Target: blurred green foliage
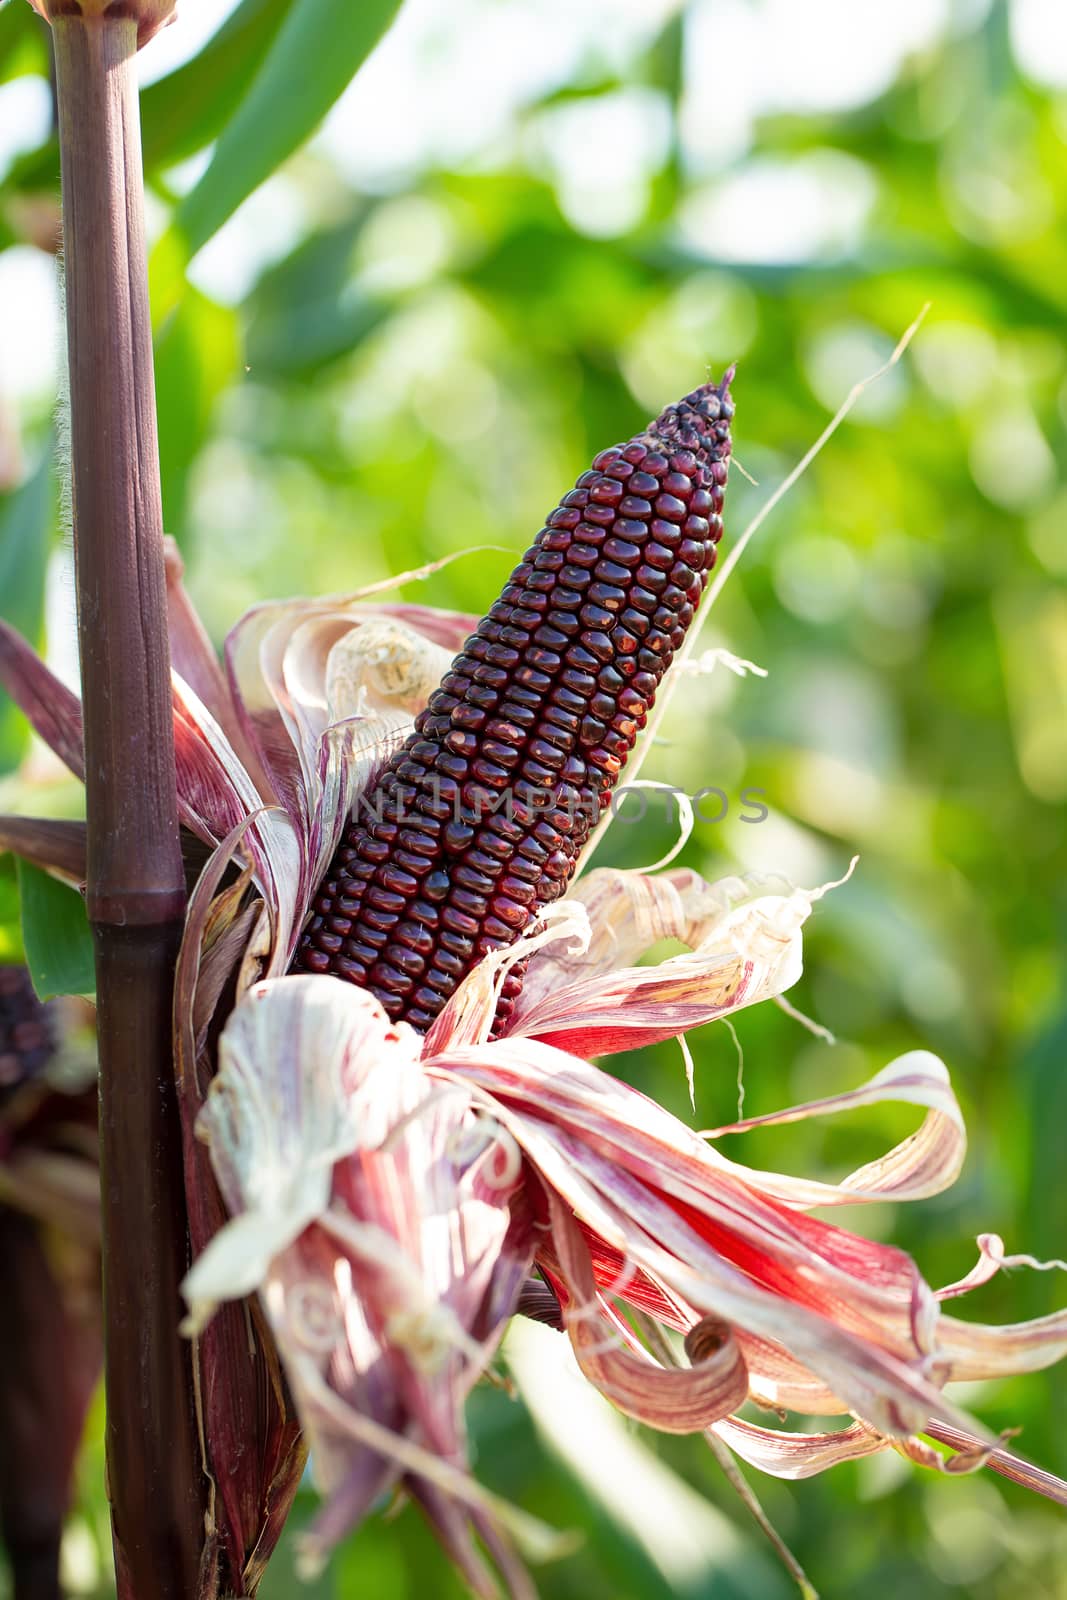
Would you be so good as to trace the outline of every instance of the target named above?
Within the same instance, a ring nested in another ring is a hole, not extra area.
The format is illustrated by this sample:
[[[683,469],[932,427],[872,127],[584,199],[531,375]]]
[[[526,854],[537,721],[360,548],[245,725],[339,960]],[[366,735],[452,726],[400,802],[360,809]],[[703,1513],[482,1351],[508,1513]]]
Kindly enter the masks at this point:
[[[957,6],[939,40],[906,60],[889,90],[850,111],[767,114],[736,153],[701,170],[682,138],[683,95],[716,94],[715,62],[688,6],[625,62],[606,48],[513,117],[512,136],[448,167],[429,161],[364,193],[313,143],[271,181],[300,202],[292,249],[255,270],[248,290],[226,305],[185,279],[182,241],[199,244],[325,113],[394,7],[373,6],[332,53],[302,34],[329,6],[245,0],[216,41],[145,93],[145,147],[153,201],[161,443],[168,525],[183,546],[191,587],[217,639],[245,606],[270,595],[349,589],[446,554],[488,546],[407,595],[481,611],[559,494],[601,446],[627,436],[661,406],[738,357],[736,454],[760,486],[733,475],[727,525],[735,537],[856,380],[880,364],[924,301],[934,305],[911,354],[871,391],[753,543],[706,626],[706,639],[769,669],[766,681],[718,670],[687,683],[646,773],[689,790],[720,786],[731,802],[723,823],[699,823],[683,858],[713,877],[743,866],[821,882],[862,856],[854,878],[820,905],[807,931],[807,974],[791,998],[839,1036],[831,1048],[769,1005],[738,1020],[748,1114],[851,1085],[905,1049],[926,1044],[949,1062],[972,1136],[967,1169],[952,1193],[923,1205],[838,1218],[909,1248],[935,1284],[963,1275],[980,1229],[1043,1257],[1065,1255],[1067,800],[1067,371],[1062,330],[1067,309],[1067,103],[1021,76],[1009,52],[1006,4]],[[946,1481],[880,1458],[799,1485],[759,1484],[767,1508],[828,1600],[860,1593],[1050,1600],[1067,1595],[1067,1536],[1061,1516],[993,1477]],[[685,1579],[657,1567],[639,1528],[608,1508],[613,1459],[588,1459],[576,1477],[507,1394],[487,1391],[471,1407],[477,1470],[494,1489],[586,1539],[578,1554],[540,1575],[552,1597],[776,1596],[789,1591],[698,1441],[642,1439],[641,1445],[727,1511],[743,1534],[742,1558],[711,1543]],[[293,1579],[293,1534],[315,1505],[309,1490],[263,1591],[264,1599],[460,1593],[414,1512],[370,1524],[305,1592]],[[650,116],[644,189],[622,225],[575,204],[565,165],[584,124],[636,90]],[[891,1114],[749,1134],[735,1144],[742,1160],[835,1175],[875,1155],[907,1125]],[[40,633],[45,485],[32,474],[0,504],[1,608]],[[1054,1371],[967,1396],[992,1427],[1022,1426],[1022,1450],[1067,1474],[1067,1390]],[[108,1595],[97,1417],[68,1548],[72,1593]],[[737,1099],[737,1052],[725,1029],[695,1035],[698,1126],[729,1121]],[[29,206],[55,190],[53,142],[16,159],[0,188],[0,247],[27,237]],[[1057,1275],[1012,1273],[977,1293],[967,1314],[995,1321],[1042,1314],[1064,1299]],[[47,72],[46,35],[23,4],[0,10],[0,79]],[[668,1048],[617,1061],[618,1070],[689,1116],[681,1057]],[[638,828],[615,827],[601,859],[640,866],[673,838],[664,808]],[[798,244],[744,255],[743,240],[793,194]],[[802,201],[813,181],[820,206],[861,198],[853,228],[812,236]],[[28,459],[48,440],[51,395],[17,416]],[[771,816],[757,827],[738,820],[743,787],[762,788]],[[13,894],[0,882],[0,949],[17,949]],[[23,745],[0,707],[0,752],[11,772]],[[301,66],[299,104],[288,103],[280,42]],[[212,146],[215,159],[192,175],[181,164]]]

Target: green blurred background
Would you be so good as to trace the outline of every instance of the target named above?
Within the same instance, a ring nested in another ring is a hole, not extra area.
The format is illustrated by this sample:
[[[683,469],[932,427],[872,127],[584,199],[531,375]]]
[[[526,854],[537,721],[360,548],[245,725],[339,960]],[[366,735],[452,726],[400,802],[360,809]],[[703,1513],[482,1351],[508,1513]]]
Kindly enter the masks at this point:
[[[861,865],[808,924],[806,976],[791,998],[839,1036],[831,1048],[768,1005],[738,1019],[748,1115],[855,1084],[903,1050],[926,1044],[949,1062],[972,1137],[965,1175],[946,1197],[838,1217],[910,1249],[934,1284],[965,1273],[981,1229],[1044,1257],[1067,1254],[1067,987],[1064,982],[1067,761],[1067,360],[1067,8],[1051,0],[907,0],[891,6],[781,0],[410,0],[350,88],[344,87],[398,6],[378,0],[187,0],[185,17],[142,55],[165,514],[185,556],[189,584],[216,640],[247,605],[268,596],[341,590],[478,546],[407,597],[482,611],[556,499],[594,454],[736,357],[736,455],[759,486],[732,477],[727,532],[737,534],[859,378],[879,365],[926,299],[933,308],[908,357],[872,389],[751,546],[705,627],[705,639],[767,668],[766,680],[718,671],[687,681],[645,773],[689,790],[720,786],[731,800],[724,822],[699,824],[683,858],[713,878],[738,869],[776,870],[811,885]],[[494,1489],[585,1539],[578,1553],[538,1574],[546,1597],[786,1596],[791,1590],[699,1441],[649,1438],[586,1400],[547,1333],[526,1330],[513,1352],[517,1394],[485,1390],[470,1408],[477,1472]],[[70,552],[49,474],[57,388],[56,181],[46,30],[19,0],[0,13],[0,609],[73,673]],[[889,1456],[795,1485],[759,1481],[766,1507],[824,1595],[1067,1597],[1067,1532],[1062,1515],[990,1476],[944,1481]],[[306,1591],[296,1587],[290,1531],[262,1592],[266,1600],[460,1593],[415,1513],[370,1523]],[[911,1125],[891,1111],[745,1136],[730,1153],[797,1172],[836,1175],[876,1154]],[[1067,1388],[1055,1370],[963,1396],[995,1428],[1021,1424],[1024,1453],[1067,1475]],[[90,1434],[65,1556],[72,1594],[109,1596],[98,1415]],[[10,707],[0,709],[2,808],[69,807]],[[698,1127],[729,1121],[737,1104],[737,1051],[725,1028],[694,1034]],[[1038,1315],[1064,1301],[1062,1276],[1005,1273],[962,1309],[988,1321]],[[667,1048],[617,1060],[617,1069],[689,1117],[681,1056]],[[663,808],[639,828],[616,827],[600,859],[641,866],[673,837]],[[13,876],[0,864],[0,960],[20,950]],[[741,788],[763,788],[771,815],[756,827],[738,821]],[[291,1530],[314,1508],[308,1489]]]

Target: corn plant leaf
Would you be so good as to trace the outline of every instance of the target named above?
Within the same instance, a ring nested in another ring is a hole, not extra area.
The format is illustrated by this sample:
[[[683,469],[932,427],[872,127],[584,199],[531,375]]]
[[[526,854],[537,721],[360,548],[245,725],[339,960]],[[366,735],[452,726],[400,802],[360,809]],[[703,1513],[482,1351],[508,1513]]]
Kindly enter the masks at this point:
[[[0,497],[0,616],[33,643],[40,635],[43,617],[45,572],[54,517],[54,494],[51,470],[51,449],[47,449],[34,473],[13,493]],[[24,752],[29,733],[26,723],[6,694],[0,691],[0,774],[17,766]]]
[[[210,166],[179,208],[178,226],[191,256],[209,240],[242,202],[303,143],[334,104],[400,9],[398,0],[364,0],[357,6],[349,0],[295,0],[246,94],[219,139]]]
[[[95,988],[93,943],[84,903],[79,893],[27,862],[18,861],[18,876],[24,949],[35,990],[42,1000],[65,994],[93,995]]]
[[[46,48],[47,33],[44,24],[25,6],[0,6],[0,82],[5,82],[25,72],[32,71],[45,72],[47,59]]]
[[[155,340],[157,402],[165,529],[180,538],[187,554],[189,548],[184,538],[188,473],[208,433],[218,397],[236,375],[239,366],[240,344],[235,313],[189,288],[164,322]]]
[[[291,0],[243,0],[194,59],[146,88],[141,96],[143,158],[148,171],[183,161],[213,141],[235,111],[254,73],[259,69],[291,7]]]
[[[358,291],[354,283],[353,260],[372,206],[362,205],[354,214],[302,241],[290,255],[262,275],[246,305],[248,320],[246,358],[260,380],[265,374],[308,375],[332,361],[350,353],[387,316],[387,306]]]

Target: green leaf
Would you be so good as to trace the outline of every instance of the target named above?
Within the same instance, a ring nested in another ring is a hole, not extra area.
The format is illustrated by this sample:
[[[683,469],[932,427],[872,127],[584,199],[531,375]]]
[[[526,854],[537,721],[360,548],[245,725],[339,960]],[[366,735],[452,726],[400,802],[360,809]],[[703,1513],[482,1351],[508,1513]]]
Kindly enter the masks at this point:
[[[245,305],[248,316],[247,361],[258,380],[265,375],[308,375],[354,349],[384,318],[387,309],[360,292],[352,261],[370,209],[364,206],[353,216],[306,239],[283,261],[264,273]]]
[[[236,314],[189,288],[156,337],[155,365],[164,522],[167,531],[181,538],[185,527],[188,473],[207,436],[218,397],[230,383],[238,370],[240,351]]]
[[[30,195],[42,193],[57,195],[60,181],[58,138],[51,134],[41,145],[18,156],[12,164],[4,180],[4,189]]]
[[[0,82],[5,82],[24,73],[46,73],[48,60],[47,47],[48,33],[47,24],[26,5],[0,6]]]
[[[95,977],[93,941],[84,903],[80,894],[38,868],[20,860],[17,867],[20,897],[23,940],[26,958],[36,992],[42,1000],[65,994],[92,995],[95,990]]]
[[[258,71],[291,7],[291,0],[244,0],[193,60],[146,88],[141,96],[143,158],[147,171],[183,161],[216,139],[234,112],[254,74]]]
[[[401,0],[295,0],[246,95],[220,137],[208,169],[180,206],[177,222],[190,256],[199,251],[245,199],[311,135],[394,19]]]
[[[3,856],[0,860],[0,962],[11,964],[25,964],[21,928],[15,857]]]
[[[45,574],[55,516],[55,501],[50,448],[45,450],[39,466],[17,491],[0,497],[0,616],[33,643],[40,638],[43,622]],[[28,726],[9,698],[0,690],[0,773],[15,769],[22,757],[28,738]]]

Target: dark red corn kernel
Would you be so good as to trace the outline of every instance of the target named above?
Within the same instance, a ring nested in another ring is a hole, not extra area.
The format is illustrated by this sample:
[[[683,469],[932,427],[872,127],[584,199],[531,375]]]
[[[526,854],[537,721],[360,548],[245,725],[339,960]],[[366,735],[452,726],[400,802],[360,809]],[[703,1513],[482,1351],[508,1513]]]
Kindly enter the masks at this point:
[[[451,891],[450,900],[450,908],[454,908],[459,912],[478,918],[484,909],[485,900],[487,895],[492,892],[492,884],[488,889],[472,890],[456,884]]]
[[[412,989],[416,981],[415,977],[401,971],[384,960],[380,960],[371,970],[369,977],[372,983],[399,997],[408,994]]]
[[[596,657],[591,654],[587,645],[583,642],[588,630],[583,630],[576,641],[569,646],[564,658],[567,664],[568,669],[583,672],[595,672],[597,667]]]
[[[611,612],[618,611],[625,603],[626,590],[618,585],[610,585],[596,580],[591,584],[587,594],[587,604],[594,604],[602,607]]]
[[[595,688],[595,678],[588,673],[568,665],[560,675],[560,683],[553,691],[551,698],[558,704],[567,709],[574,709],[580,711],[584,708],[584,700]],[[578,704],[574,703],[577,698]]]
[[[527,785],[539,788],[551,788],[556,780],[556,775],[551,768],[530,757],[524,762],[523,775]],[[521,815],[521,806],[516,806],[516,813]]]
[[[645,499],[628,493],[619,503],[620,518],[635,518],[645,522],[650,516],[652,508],[650,502]]]
[[[558,651],[564,648],[568,641],[568,636],[556,627],[549,624],[545,624],[537,629],[533,636],[533,640],[536,645],[553,651]]]
[[[341,976],[340,968],[343,958],[334,958],[314,945],[314,936],[309,929],[305,934],[302,942],[299,961],[301,969],[310,974],[328,974],[336,972]]]
[[[547,693],[552,683],[552,675],[536,667],[524,664],[516,669],[516,681],[542,694]]]
[[[673,465],[662,480],[661,487],[663,491],[683,499],[688,502],[694,490],[695,485],[691,474],[684,474],[674,469]]]
[[[508,672],[504,667],[487,663],[480,663],[475,669],[472,675],[475,683],[497,690],[503,690],[508,684]]]
[[[623,758],[609,754],[604,748],[598,748],[590,753],[590,762],[603,772],[612,781],[616,779],[623,765]]]
[[[637,565],[641,559],[641,546],[629,539],[614,535],[605,541],[603,548],[605,558],[622,564],[627,568]],[[643,525],[639,525],[643,535],[646,531]],[[630,525],[627,525],[627,532],[630,532]]]
[[[405,745],[390,760],[359,808],[317,893],[294,965],[306,972],[331,972],[375,991],[390,1015],[425,1031],[478,958],[511,942],[567,887],[581,851],[619,776],[714,564],[730,445],[729,375],[720,386],[707,385],[664,411],[642,436],[602,452],[557,507],[433,695]],[[521,990],[521,963],[503,985],[498,1027]]]
[[[562,749],[570,750],[573,746],[574,737],[580,722],[579,712],[565,710],[557,706],[548,706],[538,731],[541,738],[550,740]]]
[[[465,954],[461,955],[442,949],[437,954],[435,958],[435,974],[442,974],[445,980],[452,982],[460,980],[465,974],[470,964],[473,949],[468,948]]]
[[[675,559],[697,570],[703,570],[708,563],[708,551],[705,542],[686,536],[678,545],[675,551]]]
[[[426,956],[434,950],[434,938],[428,929],[412,921],[406,921],[399,924],[394,933],[395,941],[418,955]]]
[[[580,543],[574,543],[567,554],[569,562],[579,567],[587,568],[594,566],[599,558],[599,551],[592,546]]]
[[[366,983],[369,968],[366,964],[351,959],[345,952],[330,959],[330,966],[325,970],[332,971],[335,975],[362,986]]]
[[[659,518],[654,518],[649,526],[652,539],[668,547],[672,548],[678,544],[682,536],[682,528],[678,525]]]
[[[612,660],[615,652],[611,639],[608,633],[594,629],[584,630],[580,636],[581,642],[585,647],[598,661],[606,663]]]
[[[629,584],[631,576],[628,568],[614,561],[602,559],[594,570],[594,578],[605,584],[625,588]]]
[[[392,861],[387,861],[386,866],[378,868],[378,883],[407,901],[420,892],[418,878],[414,878],[409,872],[405,872]]]
[[[510,864],[510,877],[517,882],[526,885],[534,891],[540,880],[542,871],[540,864],[529,861],[519,855]],[[511,892],[518,898],[517,890]]]
[[[467,862],[455,867],[452,874],[454,883],[483,895],[487,895],[493,893],[494,878],[487,873],[477,870]]]
[[[579,620],[588,628],[603,630],[611,628],[615,620],[612,612],[590,600],[582,609],[579,615]]]
[[[546,522],[546,529],[574,529],[581,520],[581,512],[576,508],[562,506],[551,513]]]
[[[480,758],[472,763],[472,774],[480,782],[464,787],[463,795],[468,804],[474,805],[473,795],[478,795],[483,806],[491,803],[491,795],[486,795],[484,786],[488,786],[490,790],[506,788],[510,775],[507,767],[488,759]],[[511,762],[514,752],[500,746],[501,752]]]
[[[500,709],[503,716],[515,716],[518,721],[519,713],[513,710],[515,706],[536,709],[541,704],[540,697],[532,691],[521,685],[515,684],[510,687],[506,696],[501,702]]]
[[[636,735],[636,730],[628,735],[609,728],[602,738],[602,748],[610,755],[615,756],[624,761],[632,748]]]
[[[644,638],[650,625],[648,617],[630,606],[620,614],[616,629],[617,634],[621,629],[640,638]]]
[[[665,572],[669,571],[676,558],[675,552],[654,540],[650,540],[645,546],[644,551],[645,562],[656,570]]]
[[[486,738],[482,745],[483,757],[474,762],[472,769],[474,775],[483,781],[501,785],[507,782],[509,772],[516,765],[520,758],[517,742],[509,743],[496,738]]]
[[[348,939],[345,943],[345,955],[352,963],[368,968],[373,965],[386,941],[375,931],[373,940],[365,936],[359,940]]]

